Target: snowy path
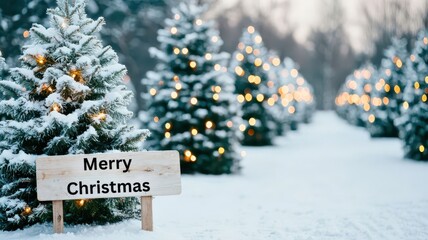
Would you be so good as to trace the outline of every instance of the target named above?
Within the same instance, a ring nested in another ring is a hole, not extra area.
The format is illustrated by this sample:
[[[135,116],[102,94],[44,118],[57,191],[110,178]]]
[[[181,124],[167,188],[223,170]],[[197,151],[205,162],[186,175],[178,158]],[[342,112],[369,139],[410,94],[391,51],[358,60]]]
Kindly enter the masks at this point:
[[[350,126],[340,120],[331,112],[318,112],[312,124],[301,126],[300,130],[278,139],[275,147],[246,148],[247,156],[244,160],[242,174],[233,176],[183,176],[183,192],[181,196],[157,197],[154,201],[155,232],[150,233],[139,231],[140,223],[136,220],[128,221],[108,226],[99,227],[80,226],[66,229],[68,233],[64,235],[50,235],[51,226],[47,225],[33,227],[24,231],[10,232],[0,232],[0,239],[88,239],[92,240],[121,239],[154,239],[158,240],[171,239],[306,239],[382,239],[395,239],[424,240],[428,239],[428,164],[402,159],[401,143],[396,139],[384,139],[372,140],[364,130]]]

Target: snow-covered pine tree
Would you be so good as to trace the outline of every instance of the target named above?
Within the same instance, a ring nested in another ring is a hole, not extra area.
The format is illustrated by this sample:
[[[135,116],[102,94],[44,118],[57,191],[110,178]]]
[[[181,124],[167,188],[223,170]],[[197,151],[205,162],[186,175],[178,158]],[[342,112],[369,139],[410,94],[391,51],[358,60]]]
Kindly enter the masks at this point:
[[[374,83],[377,78],[377,71],[375,67],[371,64],[366,62],[360,70],[361,77],[361,86],[359,91],[361,95],[360,98],[359,110],[357,111],[359,112],[357,116],[359,125],[365,127],[366,127],[368,116],[368,112],[370,111],[371,105],[371,98],[373,94]]]
[[[2,57],[2,53],[0,51],[0,80],[5,79],[9,76],[9,68],[5,61],[6,60]]]
[[[273,106],[275,101],[272,95],[274,94],[273,83],[269,81],[267,72],[270,67],[267,61],[267,51],[264,46],[260,34],[255,30],[253,26],[250,26],[244,30],[236,51],[230,64],[230,71],[234,71],[236,92],[238,94],[237,99],[242,106],[244,124],[240,126],[240,130],[244,132],[244,138],[242,142],[245,145],[271,145],[272,141],[276,134],[276,128],[274,119],[269,108]]]
[[[361,116],[364,110],[370,110],[370,97],[366,91],[366,90],[370,90],[371,87],[365,85],[370,83],[369,82],[371,78],[371,73],[364,66],[360,68],[355,70],[352,74],[348,75],[344,84],[343,91],[339,97],[344,99],[342,105],[338,108],[342,108],[341,113],[343,116],[350,124],[358,126],[365,126],[366,121]]]
[[[4,59],[1,55],[1,51],[0,53],[0,101],[9,99],[13,97],[17,97],[21,92],[22,91],[22,87],[20,85],[10,81],[10,70]],[[5,120],[7,116],[0,113],[0,120]],[[1,135],[0,138],[1,140]]]
[[[181,3],[171,11],[175,14],[172,19],[165,19],[165,28],[158,31],[159,49],[152,48],[151,53],[158,61],[155,71],[150,71],[142,82],[150,92],[142,94],[148,105],[148,113],[149,119],[142,118],[143,122],[147,123],[152,132],[152,137],[148,142],[150,147],[154,149],[175,149],[180,152],[182,172],[188,173],[198,172],[208,174],[215,174],[232,173],[237,171],[240,157],[237,153],[238,138],[241,134],[238,129],[239,121],[239,106],[233,104],[235,97],[233,93],[234,89],[232,78],[226,70],[225,65],[229,57],[227,53],[219,52],[222,42],[213,22],[201,20],[201,16],[207,9],[207,5],[199,6],[195,0]]]
[[[37,201],[36,192],[35,159],[42,155],[60,155],[90,153],[98,153],[110,151],[134,151],[139,149],[142,141],[149,134],[148,130],[138,130],[126,125],[126,121],[131,117],[132,113],[126,109],[132,95],[122,84],[122,78],[126,72],[125,66],[119,64],[117,56],[111,47],[103,47],[101,41],[96,36],[104,23],[103,17],[93,21],[85,16],[85,0],[57,0],[58,8],[48,10],[50,25],[49,29],[37,23],[30,30],[30,44],[23,47],[22,67],[11,69],[11,80],[25,88],[18,97],[0,102],[0,112],[12,120],[1,121],[0,141],[0,230],[11,230],[25,227],[32,224],[51,220],[51,208],[48,203]],[[120,199],[99,199],[72,201],[65,201],[65,223],[72,224],[113,222],[133,216],[137,202],[134,197]]]
[[[276,125],[276,132],[278,136],[284,135],[287,125],[288,113],[285,107],[281,103],[280,94],[280,90],[283,84],[283,80],[280,75],[282,68],[280,59],[275,51],[270,50],[268,54],[268,58],[266,64],[263,68],[267,69],[268,76],[269,82],[268,80],[268,85],[271,89],[272,94],[271,96],[272,100],[267,101],[275,104],[267,109],[270,110]]]
[[[400,137],[404,143],[404,151],[406,157],[418,160],[428,160],[428,128],[427,124],[428,120],[428,104],[427,100],[428,96],[428,30],[426,29],[419,33],[414,49],[406,65],[406,78],[408,82],[404,91],[404,99],[402,115],[396,122],[400,130]]]
[[[299,74],[298,72],[298,68],[294,61],[290,58],[286,57],[283,61],[283,69],[281,73],[282,80],[284,84],[283,85],[280,91],[281,97],[281,101],[282,105],[286,108],[288,123],[290,130],[297,130],[299,122],[303,119],[303,104],[297,101],[295,97],[297,92],[298,85],[297,84],[297,79]]]
[[[404,74],[405,63],[407,58],[406,41],[398,39],[393,39],[392,44],[385,52],[385,56],[382,60],[378,73],[379,80],[375,86],[376,90],[371,100],[372,104],[368,121],[367,127],[372,137],[398,137],[398,130],[393,121],[400,116],[400,109],[403,103],[403,94],[402,92],[406,83],[406,78]]]

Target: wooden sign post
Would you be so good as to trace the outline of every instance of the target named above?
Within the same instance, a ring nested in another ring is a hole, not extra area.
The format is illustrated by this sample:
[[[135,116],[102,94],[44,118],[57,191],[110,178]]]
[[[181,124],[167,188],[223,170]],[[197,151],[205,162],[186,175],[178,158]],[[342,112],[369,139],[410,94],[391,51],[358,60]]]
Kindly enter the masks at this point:
[[[151,151],[149,152],[135,152],[54,156],[41,157],[36,160],[37,190],[38,201],[52,201],[53,207],[53,221],[55,233],[62,233],[64,228],[63,200],[82,199],[126,197],[137,196],[141,197],[141,210],[142,230],[153,231],[152,196],[181,194],[180,164],[178,151]]]

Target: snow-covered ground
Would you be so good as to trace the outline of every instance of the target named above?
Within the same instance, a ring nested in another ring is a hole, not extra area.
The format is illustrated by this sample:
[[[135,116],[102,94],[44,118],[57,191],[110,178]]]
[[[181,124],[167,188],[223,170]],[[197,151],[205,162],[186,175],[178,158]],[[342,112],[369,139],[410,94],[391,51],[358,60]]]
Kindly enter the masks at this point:
[[[135,240],[139,239],[153,240],[184,239],[205,240],[210,239],[327,239],[331,240],[342,239],[377,239],[424,240],[428,239],[428,163],[418,162],[403,159],[400,141],[396,139],[370,139],[368,134],[362,129],[351,126],[341,120],[332,112],[317,112],[313,124],[301,126],[298,132],[289,133],[284,137],[278,138],[274,147],[245,148],[247,156],[242,163],[243,169],[242,174],[231,176],[182,176],[183,193],[178,196],[158,197],[154,198],[154,232],[144,232],[140,230],[140,223],[137,219],[106,226],[87,226],[65,227],[66,234],[59,235],[51,234],[52,229],[51,225],[38,225],[21,231],[9,232],[0,232],[0,239],[14,240],[18,239],[35,240],[63,239],[68,240]]]

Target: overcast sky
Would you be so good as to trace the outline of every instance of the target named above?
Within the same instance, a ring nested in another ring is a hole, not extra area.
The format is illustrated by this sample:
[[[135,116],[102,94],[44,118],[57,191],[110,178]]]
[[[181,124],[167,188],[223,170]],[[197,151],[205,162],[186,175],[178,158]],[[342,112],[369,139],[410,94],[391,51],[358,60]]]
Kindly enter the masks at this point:
[[[322,16],[319,10],[324,1],[318,0],[240,0],[245,2],[246,12],[250,14],[257,8],[263,9],[264,5],[272,4],[272,2],[281,2],[288,1],[290,4],[290,11],[287,11],[288,17],[288,23],[280,22],[284,17],[284,12],[279,9],[269,12],[269,15],[279,30],[287,31],[284,26],[290,25],[294,26],[296,39],[304,43],[311,29],[322,23]],[[360,36],[364,30],[362,26],[362,21],[359,17],[361,13],[361,3],[370,4],[378,0],[341,0],[345,15],[344,23],[346,31],[350,37],[351,43],[356,50],[359,51],[363,48],[365,43],[361,40]],[[413,8],[418,9],[425,7],[424,2],[428,1],[428,0],[411,0],[410,2]],[[235,4],[238,0],[217,0],[218,5],[223,6],[226,8]],[[221,10],[217,10],[212,14],[222,14]]]

